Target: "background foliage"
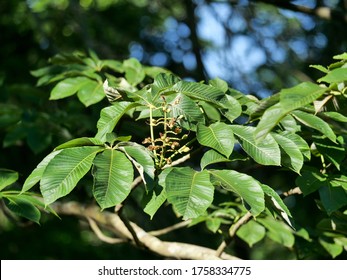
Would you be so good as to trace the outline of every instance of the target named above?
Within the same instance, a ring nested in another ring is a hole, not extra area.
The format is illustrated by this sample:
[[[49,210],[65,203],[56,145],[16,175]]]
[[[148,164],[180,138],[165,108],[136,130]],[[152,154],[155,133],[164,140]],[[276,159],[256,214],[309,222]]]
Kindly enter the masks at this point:
[[[312,64],[327,65],[333,62],[332,56],[346,50],[345,20],[346,8],[343,1],[297,1],[292,5],[279,0],[276,5],[271,1],[175,1],[109,1],[4,1],[0,4],[2,41],[1,51],[0,138],[2,145],[0,164],[15,189],[20,189],[30,173],[42,159],[57,146],[74,138],[94,136],[101,109],[108,105],[108,100],[102,99],[100,82],[104,77],[100,68],[100,80],[90,68],[98,68],[96,53],[112,71],[129,73],[126,79],[137,84],[137,77],[152,78],[157,70],[143,69],[133,60],[126,60],[130,56],[135,57],[145,64],[164,66],[183,78],[198,81],[221,77],[233,88],[262,98],[305,81],[311,81],[322,77],[321,72],[307,66]],[[0,226],[1,234],[2,258],[133,258],[156,257],[120,244],[117,248],[102,245],[88,229],[86,224],[79,224],[65,217],[60,221],[53,215],[43,215],[40,227],[20,219],[13,223],[2,213]],[[345,224],[343,216],[334,212],[345,204],[343,199],[336,202],[321,200],[330,217],[316,207],[317,197],[327,197],[324,188],[317,190],[326,180],[333,187],[344,182],[341,174],[331,178],[321,174],[322,163],[320,154],[326,154],[324,164],[344,172],[345,153],[344,140],[333,136],[324,126],[316,125],[331,142],[315,135],[314,143],[318,156],[312,159],[312,168],[304,169],[297,181],[305,196],[290,196],[284,200],[299,224],[314,232],[317,224],[324,229]],[[265,228],[270,229],[269,220],[263,220],[261,228],[251,223],[241,228],[229,249],[241,258],[346,258],[341,249],[345,244],[345,238],[328,235],[317,237],[321,247],[310,241],[310,234],[299,231],[302,238],[296,238],[296,251],[291,250],[292,236],[276,237],[275,231],[269,231],[268,237],[257,243]],[[195,228],[182,229],[167,236],[168,240],[182,240],[216,248],[223,236],[210,233],[218,229],[218,219],[207,219],[205,224],[199,223]],[[280,187],[279,192],[291,190],[297,176],[295,172],[286,174],[276,168],[241,163],[241,168],[264,184]],[[83,58],[84,62],[70,71],[86,73],[68,95],[78,94],[63,100],[55,83],[66,63],[79,62]],[[74,57],[64,55],[56,56],[50,61],[59,65],[47,74],[35,70],[47,65],[47,59],[59,53],[69,52],[79,50],[91,54],[89,59],[76,52]],[[163,215],[154,216],[157,228],[174,223],[177,219],[166,206]],[[126,211],[130,219],[137,219],[145,229],[148,225],[149,217],[129,207]],[[264,109],[258,113],[271,119],[271,111],[276,112],[276,98],[264,101]],[[125,121],[122,127],[125,135],[133,135],[134,140],[140,137],[143,126],[129,127]],[[91,190],[79,187],[71,193],[73,199],[81,201],[90,196]],[[310,122],[304,112],[293,112],[295,119]],[[339,123],[337,136],[345,133],[344,125]],[[270,129],[264,120],[258,132]],[[283,238],[288,244],[276,245],[276,238]],[[298,163],[291,162],[291,170],[299,171]],[[280,110],[282,115],[295,109],[288,107]],[[326,77],[319,82],[331,84],[335,82]],[[340,110],[345,116],[345,104],[339,101]],[[258,234],[250,235],[250,228],[258,228]],[[87,93],[92,90],[96,93],[92,101]],[[131,73],[132,69],[142,69],[140,73]],[[83,185],[92,185],[86,177]],[[253,245],[251,250],[244,241],[246,235],[248,245]],[[318,97],[322,93],[311,88]],[[227,156],[228,151],[216,150]],[[35,210],[31,209],[33,217],[37,217]],[[305,131],[310,138],[312,130]],[[341,189],[335,196],[340,199]],[[294,124],[287,118],[289,127]],[[331,243],[334,238],[340,241]],[[110,59],[124,62],[116,63]]]

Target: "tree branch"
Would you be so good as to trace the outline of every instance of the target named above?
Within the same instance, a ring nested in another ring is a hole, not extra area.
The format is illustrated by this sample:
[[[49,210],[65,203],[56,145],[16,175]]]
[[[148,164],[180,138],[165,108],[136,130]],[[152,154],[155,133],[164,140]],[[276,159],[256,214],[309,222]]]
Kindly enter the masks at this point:
[[[250,212],[247,212],[244,216],[231,226],[229,230],[229,235],[230,241],[226,243],[225,239],[220,245],[216,252],[216,256],[220,256],[228,245],[229,245],[232,239],[233,238],[240,227],[247,222],[249,221],[252,216]]]
[[[135,223],[129,221],[130,224],[141,244],[142,244],[150,251],[165,257],[179,259],[191,259],[195,260],[212,259],[224,259],[235,260],[239,258],[225,253],[220,254],[220,256],[216,256],[216,251],[212,249],[187,243],[173,242],[163,241],[145,231]],[[121,239],[126,240],[135,246],[137,246],[133,236],[129,230],[125,225],[119,216],[115,213],[105,211],[100,213],[100,208],[93,206],[85,207],[77,202],[68,202],[64,203],[56,202],[51,206],[58,214],[65,215],[72,215],[81,218],[93,219],[98,224],[111,229],[115,235]]]

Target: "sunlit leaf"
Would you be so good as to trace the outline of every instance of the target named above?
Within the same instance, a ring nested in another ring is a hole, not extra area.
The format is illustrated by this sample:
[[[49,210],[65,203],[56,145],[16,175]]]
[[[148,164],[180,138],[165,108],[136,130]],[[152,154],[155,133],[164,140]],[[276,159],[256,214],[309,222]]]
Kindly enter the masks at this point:
[[[299,173],[303,165],[304,159],[304,158],[299,148],[294,141],[291,140],[291,139],[279,134],[275,133],[271,133],[272,136],[275,140],[280,146],[280,147],[288,157],[288,160],[285,160],[285,158],[283,155],[281,161],[283,165],[284,165],[296,172]]]
[[[212,149],[204,153],[203,157],[202,157],[200,162],[200,166],[202,170],[206,168],[207,165],[223,162],[230,162],[231,160],[222,155],[216,151]]]
[[[92,173],[94,178],[93,193],[96,200],[102,209],[114,206],[120,204],[129,194],[131,190],[131,184],[133,181],[134,174],[132,165],[128,158],[122,152],[111,149],[107,149],[96,156],[93,163],[94,164]]]
[[[49,163],[55,156],[61,152],[61,150],[57,150],[59,151],[55,151],[47,155],[38,165],[27,178],[24,183],[22,190],[22,192],[25,192],[32,188],[35,185],[40,181],[44,171]]]
[[[331,141],[336,142],[336,136],[334,132],[327,122],[324,121],[320,118],[314,115],[305,112],[299,111],[298,111],[291,112],[295,118],[303,124],[314,129],[319,131],[324,135],[330,139]]]
[[[319,242],[326,251],[334,258],[335,258],[343,252],[343,246],[339,245],[341,244],[336,244],[333,240],[329,240],[330,242],[324,238],[319,238]]]
[[[173,205],[178,213],[182,215],[184,219],[194,218],[204,213],[213,201],[214,188],[210,181],[210,175],[207,171],[198,172],[188,167],[183,167],[181,168],[173,168],[168,174],[165,181],[166,187],[167,200]]]
[[[47,166],[44,170],[40,184],[40,189],[46,205],[51,204],[59,198],[64,197],[72,191],[79,181],[90,169],[94,158],[98,152],[102,151],[103,148],[90,146],[91,147],[75,147],[62,150],[50,160]]]
[[[197,128],[197,139],[200,144],[214,149],[220,153],[228,157],[230,156],[233,150],[235,139],[234,141],[233,130],[231,126],[220,122],[212,124],[208,127],[200,123]]]
[[[238,139],[241,145],[245,152],[257,162],[264,165],[280,165],[281,161],[281,154],[279,146],[270,134],[267,134],[265,138],[261,141],[257,141],[254,137],[256,128],[254,127],[236,125],[232,125],[232,129],[235,135]]]
[[[250,207],[250,212],[255,216],[259,215],[265,208],[264,192],[260,183],[252,177],[246,174],[240,173],[236,171],[232,170],[208,170],[212,176],[212,182],[216,185],[220,185],[227,190],[235,193],[239,195]]]
[[[86,77],[75,77],[71,78],[68,78],[61,81],[55,86],[51,92],[50,96],[50,100],[55,100],[65,98],[74,94],[79,90],[85,85],[87,85],[90,81],[90,79]]]
[[[118,102],[112,105],[113,106],[106,107],[102,109],[100,114],[100,118],[97,123],[98,132],[95,137],[101,141],[106,141],[106,135],[111,132],[112,132],[118,122],[125,113],[132,108],[136,107],[138,105],[135,103],[128,102],[122,101],[124,102]]]
[[[6,187],[12,184],[18,180],[18,174],[16,171],[5,169],[0,169],[0,191]]]
[[[80,101],[87,107],[93,104],[100,102],[105,96],[102,83],[92,80],[87,81],[89,82],[84,83],[82,87],[79,88],[77,95]]]

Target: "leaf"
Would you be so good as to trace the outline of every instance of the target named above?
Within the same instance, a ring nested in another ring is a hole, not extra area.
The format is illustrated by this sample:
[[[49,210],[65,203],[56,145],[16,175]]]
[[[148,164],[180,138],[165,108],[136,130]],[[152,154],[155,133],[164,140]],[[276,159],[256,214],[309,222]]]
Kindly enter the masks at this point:
[[[304,159],[302,154],[298,146],[290,139],[282,135],[275,133],[271,133],[272,136],[275,140],[277,142],[288,157],[288,161],[285,160],[285,157],[282,156],[282,164],[288,167],[299,174],[301,169],[303,165]]]
[[[324,94],[328,89],[320,86],[316,84],[309,82],[304,82],[291,88],[285,89],[280,90],[280,103],[283,108],[288,112],[304,106],[309,104],[316,100]]]
[[[232,122],[241,115],[242,111],[242,109],[241,105],[236,99],[229,95],[225,95],[225,97],[219,102],[223,103],[226,109],[220,109],[223,115],[231,122]]]
[[[347,196],[346,192],[343,188],[339,187],[332,187],[328,185],[327,185],[320,187],[319,192],[320,198],[325,210],[328,214],[329,215],[342,207],[347,205]]]
[[[282,135],[294,142],[296,146],[297,146],[304,157],[308,160],[312,159],[311,158],[311,150],[307,143],[302,137],[297,134],[292,133],[283,131],[281,134]]]
[[[211,103],[223,108],[225,107],[223,103],[219,102],[220,99],[225,95],[224,92],[219,89],[215,87],[203,84],[193,82],[181,81],[180,81],[170,88],[169,87],[168,91],[174,91],[188,96],[193,99],[204,101]]]
[[[202,124],[198,124],[197,131],[197,139],[200,144],[214,149],[220,153],[228,157],[230,156],[233,150],[234,146],[234,142],[235,142],[233,134],[233,130],[231,126],[224,123],[217,122],[212,124],[208,127]]]
[[[319,82],[334,83],[338,83],[347,81],[347,68],[336,68],[338,69],[333,69],[333,70],[328,72],[327,75],[324,76],[317,81]]]
[[[290,219],[292,216],[289,210],[275,190],[266,185],[262,184],[262,188],[265,194],[267,199],[266,200],[267,204],[271,204],[267,206],[269,207],[270,206],[276,213],[280,215],[289,226],[294,229],[294,228]]]
[[[200,109],[200,107],[190,98],[182,94],[177,94],[173,101],[171,101],[169,107],[170,105],[171,110],[169,114],[172,117],[177,119],[179,116],[183,116],[183,118],[179,119],[178,122],[182,127],[187,129],[188,130],[195,130],[196,124],[200,122],[204,122],[204,116]]]
[[[19,196],[11,196],[10,198],[6,199],[5,198],[5,203],[8,208],[9,209],[15,214],[19,216],[23,217],[36,223],[39,224],[40,218],[41,218],[41,214],[39,210],[31,203],[23,197]]]
[[[18,174],[16,171],[5,169],[0,168],[0,191],[4,189],[6,187],[12,184],[18,180]]]
[[[136,103],[128,102],[122,101],[124,102],[119,102],[115,103],[111,106],[102,109],[100,114],[100,118],[97,123],[98,132],[97,133],[95,137],[96,138],[101,141],[106,141],[106,136],[107,134],[112,132],[115,127],[120,119],[126,112],[132,108],[136,107],[137,105]]]
[[[41,180],[42,175],[50,161],[58,154],[62,151],[60,150],[56,151],[55,151],[47,155],[38,165],[27,178],[24,183],[22,189],[21,193],[28,191],[30,189]]]
[[[213,201],[214,188],[210,181],[210,175],[207,171],[198,172],[189,167],[183,167],[181,168],[173,168],[168,174],[165,181],[167,198],[168,202],[172,204],[179,214],[183,215],[183,219],[195,218],[203,214]]]
[[[93,163],[94,164],[92,173],[94,178],[93,194],[97,202],[100,206],[103,209],[117,205],[124,201],[131,191],[131,185],[133,181],[134,175],[132,164],[126,156],[122,152],[111,149],[107,149],[96,156]]]
[[[274,165],[279,166],[281,162],[281,155],[280,150],[278,145],[271,135],[269,134],[262,140],[258,142],[254,137],[256,128],[247,126],[232,125],[232,130],[239,140],[243,150],[257,162],[263,165]]]
[[[336,121],[341,122],[347,122],[347,117],[337,112],[323,112],[320,114],[324,114],[323,115],[328,117]]]
[[[329,242],[324,238],[319,238],[319,242],[326,251],[334,258],[335,258],[343,252],[343,246],[342,246],[339,244],[334,243],[333,240],[328,240],[331,242]]]
[[[89,81],[83,84],[83,85],[78,91],[77,95],[80,101],[87,107],[93,104],[100,102],[105,96],[103,88],[103,84],[99,82],[93,80],[89,80]]]
[[[157,95],[161,93],[163,91],[171,87],[175,84],[180,81],[180,78],[174,75],[162,73],[156,76],[152,85],[152,91]]]
[[[340,165],[345,158],[346,157],[345,148],[335,144],[330,141],[329,140],[316,137],[314,137],[313,140],[316,147],[319,152],[323,157],[327,159],[332,163],[333,163],[338,170],[340,170]]]
[[[267,217],[269,218],[260,218],[256,220],[261,224],[268,230],[267,235],[268,237],[274,241],[283,245],[289,248],[293,247],[295,240],[292,230],[286,225],[285,224],[274,219]]]
[[[200,166],[202,170],[206,168],[205,167],[211,164],[213,164],[223,162],[228,162],[232,161],[219,153],[212,149],[204,153],[203,157],[202,157],[200,162]]]
[[[219,89],[223,92],[227,92],[228,88],[229,88],[227,82],[219,78],[216,78],[211,80],[210,79],[209,84]]]
[[[90,146],[92,147],[77,147],[64,149],[52,158],[49,162],[43,173],[40,185],[40,189],[46,205],[51,204],[59,198],[63,197],[70,193],[77,184],[80,179],[88,172],[92,165],[93,160],[97,153],[103,150],[103,148]]]
[[[259,215],[265,208],[264,192],[260,183],[252,177],[246,174],[240,173],[236,171],[232,170],[208,170],[212,176],[212,181],[214,185],[221,185],[225,189],[233,192],[239,195],[250,207],[250,211],[254,217],[255,216]]]
[[[138,83],[142,82],[145,77],[145,72],[141,64],[138,60],[134,58],[129,58],[131,59],[128,59],[123,62],[123,66],[125,73],[125,77],[130,84],[135,85],[140,84]]]
[[[296,181],[296,185],[298,186],[305,196],[316,191],[323,186],[327,184],[326,181],[326,177],[321,174],[318,170],[311,170],[303,171],[301,176],[297,177]]]
[[[255,244],[260,241],[265,237],[266,233],[266,231],[264,227],[258,223],[253,220],[251,220],[247,222],[247,223],[240,227],[238,231],[236,232],[237,236],[243,240],[251,247]]]
[[[279,92],[280,99],[278,103],[270,107],[266,110],[261,118],[259,123],[255,132],[255,136],[257,139],[261,139],[267,135],[280,121],[280,120],[290,112],[311,103],[317,99],[327,91],[327,88],[323,88],[315,84],[309,82],[305,82],[291,88],[284,89]]]
[[[167,198],[166,190],[163,187],[161,191],[158,195],[155,191],[152,192],[152,196],[150,200],[146,205],[144,209],[144,212],[148,214],[152,220],[153,218],[153,217],[158,210],[166,200]]]
[[[124,152],[126,155],[131,161],[139,172],[141,176],[144,183],[145,184],[147,184],[147,181],[144,175],[144,173],[148,175],[152,180],[154,180],[155,172],[154,162],[150,152],[143,146],[136,143],[126,142],[121,142],[122,146],[118,145],[118,149]]]
[[[83,137],[79,138],[73,139],[60,145],[54,149],[55,151],[64,149],[68,148],[86,146],[103,146],[104,144],[103,142],[96,138]]]
[[[50,100],[55,100],[65,98],[74,94],[90,81],[90,79],[85,77],[75,77],[71,78],[68,78],[61,81],[52,89],[50,96]]]
[[[305,125],[319,131],[324,135],[327,137],[332,141],[336,143],[336,136],[335,134],[329,125],[329,124],[324,121],[320,118],[314,115],[305,112],[299,111],[295,111],[291,113],[293,114],[293,116],[299,121]]]

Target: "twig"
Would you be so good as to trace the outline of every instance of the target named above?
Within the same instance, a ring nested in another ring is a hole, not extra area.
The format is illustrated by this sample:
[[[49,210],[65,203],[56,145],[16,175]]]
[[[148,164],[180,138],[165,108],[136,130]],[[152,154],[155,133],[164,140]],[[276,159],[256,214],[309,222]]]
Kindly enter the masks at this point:
[[[163,168],[164,169],[178,165],[188,160],[189,158],[190,160],[190,154],[186,154],[186,155],[174,161],[170,164],[165,165]]]
[[[229,235],[230,241],[228,242],[227,243],[224,239],[223,241],[218,248],[216,252],[217,257],[218,256],[222,256],[221,255],[225,249],[230,243],[232,239],[233,238],[240,227],[247,222],[249,221],[252,216],[250,212],[247,212],[244,216],[231,226],[229,230]]]
[[[156,230],[148,232],[148,234],[155,236],[158,236],[163,235],[175,230],[185,227],[190,224],[191,220],[188,220],[181,222],[165,228],[158,230]]]
[[[100,229],[97,224],[94,220],[87,216],[86,217],[86,218],[91,228],[96,235],[101,241],[111,244],[117,244],[126,242],[126,240],[119,238],[112,238],[105,235],[104,234]]]

